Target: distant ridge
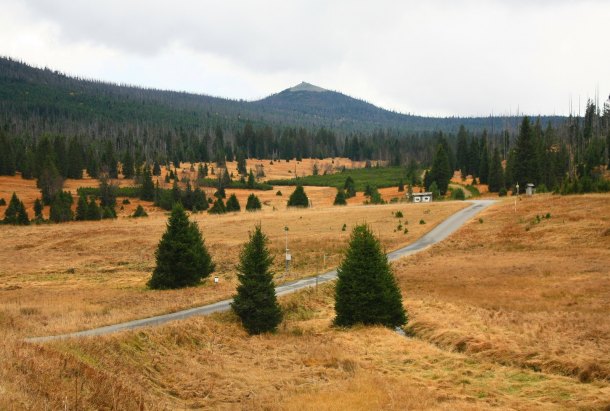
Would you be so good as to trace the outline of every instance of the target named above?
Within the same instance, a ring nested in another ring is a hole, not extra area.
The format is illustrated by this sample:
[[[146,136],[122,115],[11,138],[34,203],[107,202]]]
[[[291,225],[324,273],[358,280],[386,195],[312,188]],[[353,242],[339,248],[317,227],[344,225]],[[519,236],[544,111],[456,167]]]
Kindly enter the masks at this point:
[[[299,127],[315,130],[323,127],[342,134],[372,132],[391,129],[401,133],[456,132],[462,124],[472,132],[487,130],[494,133],[505,129],[516,130],[521,116],[499,117],[495,116],[475,117],[427,117],[395,112],[378,107],[366,101],[304,82],[257,101],[234,100],[206,95],[144,88],[72,77],[48,68],[35,68],[22,62],[0,56],[0,124],[10,124],[16,131],[39,134],[47,132],[77,135],[92,125],[121,129],[126,125],[138,124],[161,129],[213,129],[219,124],[228,130],[242,130],[248,120],[259,126],[268,125],[274,128]],[[542,116],[540,121],[557,124],[566,118],[559,116]]]

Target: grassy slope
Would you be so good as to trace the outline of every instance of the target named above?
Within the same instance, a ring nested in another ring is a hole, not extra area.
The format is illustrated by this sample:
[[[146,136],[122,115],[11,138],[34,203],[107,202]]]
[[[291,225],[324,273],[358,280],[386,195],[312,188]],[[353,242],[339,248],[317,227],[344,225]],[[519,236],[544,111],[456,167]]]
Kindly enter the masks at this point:
[[[59,342],[41,348],[17,343],[9,336],[0,346],[0,358],[6,358],[0,373],[4,395],[0,408],[19,404],[20,408],[77,404],[81,407],[131,409],[143,405],[150,409],[174,408],[319,409],[488,409],[548,409],[567,408],[600,409],[610,406],[610,384],[607,380],[609,335],[604,315],[608,312],[609,279],[605,265],[610,253],[610,213],[607,195],[568,197],[541,196],[519,202],[516,214],[510,199],[482,214],[483,224],[475,220],[444,243],[395,264],[415,338],[405,338],[383,328],[357,328],[351,331],[332,329],[332,285],[282,298],[287,315],[277,335],[247,337],[230,314],[184,321],[157,328],[93,339]],[[535,224],[535,216],[550,212],[552,217]]]

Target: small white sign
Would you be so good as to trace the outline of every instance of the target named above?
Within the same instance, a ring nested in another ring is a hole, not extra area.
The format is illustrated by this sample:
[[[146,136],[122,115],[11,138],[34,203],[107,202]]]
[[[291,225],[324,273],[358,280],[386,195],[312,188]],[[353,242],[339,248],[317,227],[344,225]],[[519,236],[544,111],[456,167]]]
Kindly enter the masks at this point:
[[[286,253],[286,261],[291,261],[291,255],[290,253]]]
[[[219,283],[219,277],[215,276],[214,278],[214,282],[215,284]]]

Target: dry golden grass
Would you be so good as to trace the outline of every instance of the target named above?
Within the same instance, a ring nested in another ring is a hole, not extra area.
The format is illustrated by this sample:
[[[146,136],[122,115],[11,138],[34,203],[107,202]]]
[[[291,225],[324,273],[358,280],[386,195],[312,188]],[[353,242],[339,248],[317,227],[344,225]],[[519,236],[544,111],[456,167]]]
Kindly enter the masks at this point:
[[[0,369],[6,398],[0,399],[0,408],[8,404],[22,408],[110,409],[253,409],[280,410],[389,409],[541,409],[573,408],[594,409],[608,405],[609,385],[600,383],[582,384],[570,378],[500,365],[462,353],[447,351],[421,340],[402,337],[388,329],[372,327],[344,330],[332,328],[333,285],[325,285],[316,290],[311,289],[281,299],[287,317],[276,334],[248,337],[230,313],[209,317],[195,318],[159,327],[102,337],[63,341],[41,346],[13,342],[4,344],[5,366]]]
[[[608,195],[564,196],[541,195],[519,201],[515,213],[513,197],[481,214],[483,223],[472,222],[449,240],[425,252],[399,262],[396,267],[400,281],[408,296],[408,306],[413,318],[410,327],[419,338],[456,351],[465,352],[474,358],[575,377],[584,382],[595,380],[610,380],[610,285],[610,204]]]
[[[263,211],[254,213],[244,212],[217,216],[204,213],[192,216],[199,224],[217,266],[220,283],[216,286],[209,279],[200,287],[176,291],[155,292],[146,289],[145,285],[154,267],[154,252],[165,227],[167,218],[164,212],[148,206],[150,217],[138,219],[122,217],[112,221],[90,222],[76,222],[22,227],[0,226],[4,244],[0,251],[0,315],[11,325],[10,332],[20,335],[42,335],[88,328],[186,308],[228,298],[234,291],[236,283],[235,268],[239,250],[254,225],[260,222],[271,240],[271,249],[276,256],[275,269],[278,275],[283,273],[284,227],[289,226],[289,246],[294,257],[291,274],[278,278],[279,282],[312,275],[323,269],[323,255],[327,255],[327,268],[336,265],[353,224],[368,222],[380,236],[385,247],[390,251],[410,242],[466,204],[460,203],[441,203],[429,205],[396,204],[392,205],[331,207],[334,189],[312,187],[306,189],[314,204],[313,209],[286,209],[285,198],[269,192],[264,193],[278,200],[275,208],[266,206]],[[404,215],[400,222],[410,231],[397,230],[398,220],[392,213],[400,209]],[[428,222],[425,226],[417,224],[422,218]],[[246,191],[238,194],[245,201]]]
[[[276,270],[280,273],[285,224],[289,226],[290,246],[296,259],[294,277],[313,274],[321,265],[323,251],[330,255],[328,267],[336,265],[352,224],[363,221],[371,224],[388,250],[414,240],[465,203],[437,203],[429,205],[406,205],[326,207],[334,191],[305,189],[319,197],[311,210],[285,210],[286,193],[273,211],[272,204],[259,213],[222,216],[195,215],[219,268],[221,283],[216,287],[209,283],[188,290],[153,292],[144,287],[153,265],[153,252],[165,225],[165,214],[153,211],[150,218],[27,227],[0,227],[3,239],[0,261],[0,409],[264,409],[271,410],[392,409],[609,409],[610,332],[607,319],[610,308],[610,207],[607,195],[559,197],[547,195],[519,200],[516,213],[512,197],[486,211],[443,243],[394,264],[410,318],[408,339],[384,328],[335,329],[331,325],[333,314],[333,284],[281,298],[286,314],[277,334],[248,337],[231,314],[191,319],[157,327],[97,338],[69,340],[38,346],[21,342],[20,337],[79,329],[197,305],[231,296],[235,288],[234,266],[239,247],[254,224],[261,222],[277,257]],[[391,212],[401,210],[410,233],[394,232],[398,221]],[[550,212],[552,218],[535,219]],[[428,224],[417,224],[422,217]]]

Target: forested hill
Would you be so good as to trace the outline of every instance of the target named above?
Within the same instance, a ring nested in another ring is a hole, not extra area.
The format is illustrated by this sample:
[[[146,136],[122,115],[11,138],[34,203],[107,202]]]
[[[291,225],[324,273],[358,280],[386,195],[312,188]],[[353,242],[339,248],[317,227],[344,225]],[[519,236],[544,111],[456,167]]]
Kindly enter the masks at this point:
[[[337,92],[325,90],[305,83],[258,101],[248,102],[182,92],[149,89],[70,77],[52,70],[35,68],[7,58],[0,58],[0,122],[10,124],[14,132],[38,134],[49,132],[70,135],[97,135],[104,129],[128,133],[137,128],[151,128],[158,132],[180,129],[199,133],[219,126],[230,134],[243,129],[245,122],[250,121],[256,126],[268,125],[276,129],[284,127],[303,127],[312,131],[324,126],[339,134],[360,133],[368,134],[377,129],[393,129],[405,133],[432,131],[456,132],[461,124],[474,131],[510,128],[518,123],[518,119],[482,117],[476,118],[436,118],[407,115],[385,110],[368,103]],[[556,117],[541,118],[545,124],[549,119],[554,123],[563,119]]]

